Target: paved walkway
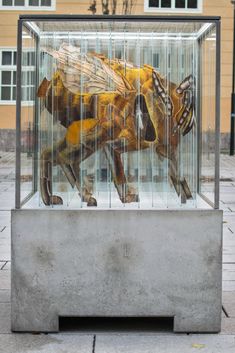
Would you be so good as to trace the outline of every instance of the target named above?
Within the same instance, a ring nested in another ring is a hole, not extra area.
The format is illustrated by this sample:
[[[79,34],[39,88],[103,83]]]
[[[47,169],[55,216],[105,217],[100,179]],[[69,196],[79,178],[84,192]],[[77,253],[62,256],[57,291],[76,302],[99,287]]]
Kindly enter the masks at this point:
[[[235,353],[235,347],[235,157],[221,155],[221,207],[224,211],[224,240],[223,263],[223,291],[222,332],[218,334],[206,334],[202,335],[192,334],[173,334],[164,327],[160,327],[154,333],[151,329],[147,331],[133,330],[126,331],[116,328],[111,331],[107,328],[102,331],[95,329],[80,333],[73,331],[68,331],[58,334],[42,334],[38,335],[28,334],[12,334],[10,330],[10,210],[14,205],[14,158],[13,154],[0,153],[0,353],[106,353],[187,353],[199,351],[203,353]]]

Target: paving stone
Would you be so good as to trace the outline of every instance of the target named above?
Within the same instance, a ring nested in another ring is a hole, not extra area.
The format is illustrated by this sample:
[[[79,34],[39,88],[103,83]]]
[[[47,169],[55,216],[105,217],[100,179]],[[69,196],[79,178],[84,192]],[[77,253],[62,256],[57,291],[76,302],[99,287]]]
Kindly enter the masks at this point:
[[[130,335],[97,335],[96,342],[95,353],[162,353],[187,353],[200,351],[204,353],[234,353],[235,342],[233,336],[217,334],[218,335],[176,335],[178,334],[170,335]]]
[[[232,246],[224,246],[223,249],[224,254],[229,255],[229,254],[234,255],[235,255],[235,245],[230,245]]]
[[[66,353],[92,353],[93,339],[93,335],[87,335],[59,334],[55,335],[49,334],[48,335],[42,334],[38,335],[26,334],[5,334],[0,336],[0,353]]]
[[[231,238],[235,236],[233,236],[232,234],[232,237],[231,237],[228,236],[223,238],[223,243],[224,247],[230,246],[234,246],[234,240],[235,239]]]
[[[223,303],[224,310],[225,310],[227,315],[225,315],[225,317],[234,318],[235,320],[235,303],[233,302],[231,303]],[[233,333],[235,334],[235,327],[234,325],[234,329]]]
[[[10,301],[10,289],[0,289],[0,303],[9,303]]]
[[[0,259],[3,261],[10,261],[11,257],[11,251],[10,244],[6,245],[0,245]]]
[[[228,223],[229,224],[225,227],[223,227],[223,237],[225,240],[230,237],[231,237],[232,241],[233,239],[235,243],[235,233],[234,228],[235,224],[233,227],[232,225]]]
[[[222,285],[223,291],[235,291],[235,281],[227,280],[229,281],[223,280]]]
[[[229,317],[234,317],[235,319],[235,292],[229,291],[231,292],[225,292],[225,291],[223,292],[222,301],[223,305]],[[235,331],[234,329],[234,333],[235,335]]]
[[[2,336],[1,334],[10,333],[11,333],[11,310],[10,303],[0,303],[0,333],[0,337]]]
[[[233,264],[223,264],[223,271],[225,271],[234,272],[235,270],[235,263],[231,263]]]
[[[2,270],[6,271],[10,271],[11,267],[11,262],[10,261],[6,262],[6,263],[3,268]]]
[[[227,254],[223,254],[223,263],[235,263],[235,255],[228,254],[227,256]]]
[[[234,343],[233,348],[235,353],[235,339],[234,337],[235,331],[235,318],[231,317],[233,318],[222,318],[222,323],[221,334],[232,335],[231,337],[233,337],[234,339]],[[227,353],[225,350],[223,353]]]
[[[223,271],[223,280],[226,281],[235,281],[235,272],[233,271],[234,272],[227,271]]]
[[[10,256],[9,251],[4,251],[0,253],[1,259],[4,261],[10,261],[11,259],[11,254]]]
[[[227,205],[232,206],[230,205],[234,206],[235,204],[235,192],[232,192],[232,194],[228,192],[229,193],[223,193],[223,194],[220,198],[221,201]]]
[[[6,261],[0,261],[0,270],[2,270],[7,263]]]
[[[6,271],[2,270],[0,272],[0,289],[10,289],[10,271]]]
[[[234,245],[235,243],[235,232],[234,234],[233,229],[229,228],[231,229],[227,229],[226,231],[223,231],[223,239],[226,243],[227,240],[233,242]]]
[[[223,301],[225,302],[229,302],[233,301],[235,304],[235,291],[233,294],[232,292],[228,292],[224,291],[223,294]]]

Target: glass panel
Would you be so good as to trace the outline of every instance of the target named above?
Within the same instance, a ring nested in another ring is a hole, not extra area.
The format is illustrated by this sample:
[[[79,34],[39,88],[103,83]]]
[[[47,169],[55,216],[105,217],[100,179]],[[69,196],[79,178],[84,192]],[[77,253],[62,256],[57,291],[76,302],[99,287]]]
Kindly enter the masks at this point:
[[[201,194],[214,204],[215,192],[215,126],[216,117],[215,106],[216,102],[215,97],[215,92],[216,84],[215,86],[216,64],[216,34],[214,29],[206,36],[201,38],[201,78],[201,83],[200,87],[203,91],[200,104],[201,125],[200,127],[201,131],[200,144],[201,152],[200,175],[200,190]]]
[[[2,65],[12,65],[12,52],[10,51],[3,51],[2,54]]]
[[[35,135],[37,127],[35,109],[35,101],[32,102],[30,90],[35,91],[35,86],[36,82],[34,80],[32,89],[28,87],[29,83],[31,84],[31,69],[35,70],[36,63],[32,61],[33,56],[29,53],[35,52],[36,43],[34,37],[27,28],[23,27],[22,54],[22,58],[21,95],[23,103],[21,107],[21,201],[23,201],[29,197],[36,189],[38,180],[37,175],[37,149],[38,151],[37,139],[35,139]],[[13,88],[13,98],[15,95],[15,88]]]
[[[171,0],[161,0],[161,7],[164,8],[171,8]]]
[[[149,0],[149,7],[159,7],[159,0]]]
[[[159,53],[153,53],[153,65],[155,68],[159,68]]]
[[[41,6],[49,6],[47,7],[51,6],[51,0],[41,0]]]
[[[198,1],[196,0],[188,0],[188,8],[190,8],[194,9],[198,8]]]
[[[29,96],[28,97],[29,101],[33,101],[35,98],[35,87],[33,86],[34,87],[29,87]]]
[[[14,0],[15,7],[16,6],[24,6],[25,4],[25,0]]]
[[[5,6],[12,6],[12,0],[2,0],[2,5]]]
[[[28,60],[29,66],[33,66],[35,62],[35,53],[34,52],[30,52],[28,53],[29,57]]]
[[[185,0],[176,0],[175,5],[176,8],[185,8]]]
[[[39,0],[29,0],[29,6],[39,6]]]
[[[6,100],[10,101],[11,99],[11,87],[2,86],[1,91],[1,100]]]
[[[11,84],[11,71],[2,71],[2,84],[9,84],[7,85]]]

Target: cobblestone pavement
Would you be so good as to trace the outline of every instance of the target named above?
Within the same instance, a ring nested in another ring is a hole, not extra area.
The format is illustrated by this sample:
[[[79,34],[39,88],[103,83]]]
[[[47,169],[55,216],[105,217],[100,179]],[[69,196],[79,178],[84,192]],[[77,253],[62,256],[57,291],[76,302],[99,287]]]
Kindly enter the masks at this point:
[[[95,330],[80,333],[73,331],[69,331],[58,334],[42,334],[38,335],[28,334],[12,334],[10,330],[10,269],[11,265],[10,258],[10,210],[14,205],[14,155],[10,153],[0,153],[0,353],[84,353],[145,353],[184,353],[200,351],[204,353],[235,353],[235,347],[235,157],[221,155],[221,188],[220,205],[224,212],[223,237],[224,241],[223,254],[223,289],[222,330],[220,334],[173,334],[163,327],[155,331],[124,331],[116,329],[99,331]]]

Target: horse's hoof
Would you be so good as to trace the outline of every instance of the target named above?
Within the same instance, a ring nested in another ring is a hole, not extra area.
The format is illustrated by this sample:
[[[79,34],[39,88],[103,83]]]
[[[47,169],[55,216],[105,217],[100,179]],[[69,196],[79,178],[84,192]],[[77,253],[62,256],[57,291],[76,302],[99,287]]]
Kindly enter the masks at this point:
[[[88,207],[97,206],[97,202],[95,198],[94,197],[90,197],[87,203],[87,205]]]
[[[50,204],[53,205],[62,205],[63,203],[63,199],[61,197],[54,195],[50,197]]]
[[[126,197],[122,199],[122,202],[125,203],[139,202],[139,195],[137,194],[129,194],[125,196]]]
[[[133,203],[134,202],[139,202],[140,201],[139,196],[140,195],[137,194],[133,195],[134,199]]]

